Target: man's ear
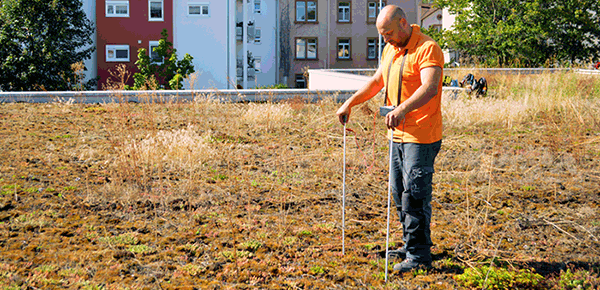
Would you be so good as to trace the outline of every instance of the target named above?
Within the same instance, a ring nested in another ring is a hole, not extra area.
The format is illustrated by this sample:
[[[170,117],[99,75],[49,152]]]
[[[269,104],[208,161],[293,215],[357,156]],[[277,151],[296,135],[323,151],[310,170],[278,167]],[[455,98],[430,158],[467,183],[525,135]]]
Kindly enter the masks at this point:
[[[404,28],[409,27],[410,27],[410,26],[406,18],[401,18],[399,24],[400,22],[400,27]]]

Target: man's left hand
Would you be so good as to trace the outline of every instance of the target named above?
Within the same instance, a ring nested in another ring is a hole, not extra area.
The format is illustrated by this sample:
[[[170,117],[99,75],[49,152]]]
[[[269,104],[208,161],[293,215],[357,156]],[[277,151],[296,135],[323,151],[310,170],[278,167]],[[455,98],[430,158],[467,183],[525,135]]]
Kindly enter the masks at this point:
[[[392,129],[392,130],[400,125],[404,118],[404,113],[401,106],[399,106],[385,116],[385,122],[388,129]]]

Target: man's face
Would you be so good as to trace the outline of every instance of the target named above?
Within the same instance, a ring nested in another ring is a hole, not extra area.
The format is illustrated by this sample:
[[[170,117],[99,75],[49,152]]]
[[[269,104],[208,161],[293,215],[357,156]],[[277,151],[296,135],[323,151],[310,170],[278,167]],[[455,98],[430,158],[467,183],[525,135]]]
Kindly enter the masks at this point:
[[[406,19],[401,19],[400,21],[396,20],[385,21],[384,23],[378,23],[377,26],[378,31],[383,37],[385,42],[392,44],[394,47],[399,48],[403,47],[407,44],[410,33],[406,31],[405,25],[406,23]]]

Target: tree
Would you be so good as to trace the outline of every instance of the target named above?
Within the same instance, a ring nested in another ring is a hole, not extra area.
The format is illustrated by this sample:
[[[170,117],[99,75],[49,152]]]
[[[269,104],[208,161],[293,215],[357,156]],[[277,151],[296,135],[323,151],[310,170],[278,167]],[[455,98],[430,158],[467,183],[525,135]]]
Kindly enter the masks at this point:
[[[571,0],[553,1],[547,0],[548,15],[549,21],[548,37],[549,41],[548,45],[557,59],[575,63],[579,61],[589,61],[590,58],[596,58],[595,61],[599,61],[600,53],[600,1],[596,0]]]
[[[435,27],[431,26],[433,27],[427,28],[421,27],[421,32],[428,36],[429,36],[443,49],[447,48],[446,46],[445,40],[443,36],[443,30],[439,30]]]
[[[1,0],[0,5],[0,89],[7,91],[53,90],[70,90],[84,86],[88,88],[93,85],[93,80],[85,84],[78,83],[80,73],[71,67],[81,67],[82,62],[91,57],[94,50],[92,36],[94,29],[92,24],[82,9],[82,2],[78,0]]]
[[[546,65],[555,65],[555,61],[571,63],[585,61],[600,55],[600,47],[595,43],[600,37],[600,8],[597,0],[565,0],[559,1],[541,0],[438,0],[437,5],[448,10],[457,17],[451,30],[444,31],[444,39],[448,46],[457,50],[465,57],[473,62],[491,66],[507,66],[530,67]]]
[[[138,59],[135,63],[139,70],[134,76],[134,89],[146,89],[150,88],[171,89],[181,89],[183,86],[183,79],[195,72],[192,61],[193,57],[186,53],[182,60],[178,60],[177,52],[172,43],[167,40],[168,34],[165,28],[161,33],[162,37],[159,41],[159,45],[153,49],[160,61],[151,59],[146,49],[142,48],[138,50]]]

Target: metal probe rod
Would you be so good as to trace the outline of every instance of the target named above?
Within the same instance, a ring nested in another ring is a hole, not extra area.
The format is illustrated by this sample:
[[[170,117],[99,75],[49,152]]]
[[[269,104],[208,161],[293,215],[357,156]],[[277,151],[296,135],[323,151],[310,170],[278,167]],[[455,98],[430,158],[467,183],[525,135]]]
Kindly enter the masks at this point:
[[[342,255],[346,254],[345,253],[345,204],[346,172],[346,130],[347,116],[343,117],[344,125],[343,142],[343,178],[342,199]]]
[[[388,280],[388,270],[389,248],[389,243],[390,221],[390,216],[391,194],[391,190],[392,168],[392,159],[393,137],[393,130],[392,135],[390,139],[389,148],[389,167],[388,188],[387,211],[387,219],[386,242],[386,246],[385,269],[385,284]]]

